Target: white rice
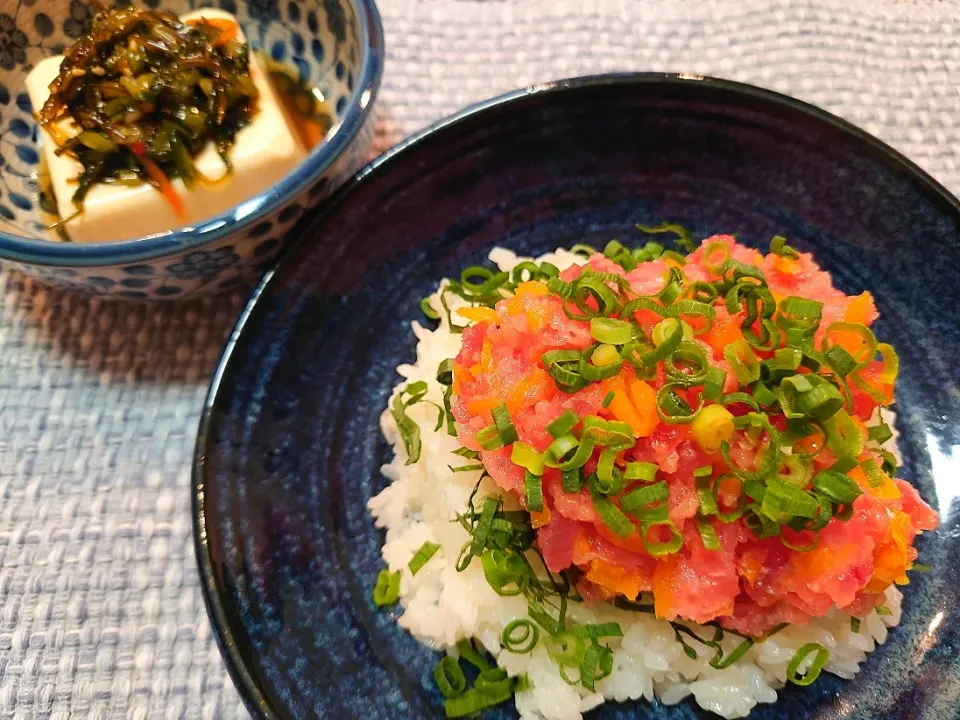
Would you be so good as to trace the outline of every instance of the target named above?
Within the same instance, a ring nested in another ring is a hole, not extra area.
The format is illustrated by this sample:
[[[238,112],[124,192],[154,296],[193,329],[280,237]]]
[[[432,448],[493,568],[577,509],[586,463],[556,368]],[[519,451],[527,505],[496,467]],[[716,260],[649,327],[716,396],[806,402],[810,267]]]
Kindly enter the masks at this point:
[[[406,411],[421,426],[422,450],[419,462],[406,466],[407,455],[391,413],[385,411],[381,418],[382,431],[395,450],[394,459],[381,470],[393,482],[368,503],[378,526],[387,530],[382,556],[391,571],[401,571],[400,624],[433,650],[452,650],[459,639],[472,638],[489,651],[510,676],[527,675],[531,686],[515,696],[520,717],[531,720],[575,720],[605,701],[658,697],[666,704],[676,704],[691,695],[700,706],[727,718],[745,717],[757,703],[773,703],[777,697],[776,690],[785,684],[788,663],[800,646],[814,641],[829,649],[830,659],[825,670],[844,678],[853,678],[866,655],[886,640],[888,629],[901,621],[901,594],[894,586],[887,590],[885,604],[892,614],[880,616],[874,610],[862,621],[859,633],[852,634],[849,615],[836,611],[803,627],[790,626],[754,647],[738,662],[720,671],[708,665],[713,652],[703,647],[694,661],[685,655],[669,623],[646,614],[623,611],[608,604],[571,604],[568,618],[577,623],[619,622],[624,636],[608,643],[614,653],[614,672],[596,684],[596,692],[565,683],[540,642],[532,653],[519,655],[501,649],[501,630],[513,620],[528,617],[524,597],[500,597],[490,587],[477,560],[461,573],[455,569],[456,560],[469,535],[453,517],[466,509],[468,498],[480,475],[479,471],[453,473],[448,466],[464,465],[464,458],[453,454],[462,445],[443,428],[434,432],[437,409],[429,403],[417,403]],[[434,332],[415,322],[411,325],[417,339],[417,363],[396,368],[403,381],[394,388],[394,395],[409,382],[423,380],[429,387],[426,399],[442,406],[443,388],[435,379],[438,364],[460,352],[460,335],[451,333],[445,317]],[[426,540],[440,544],[441,550],[413,577],[407,564]],[[507,249],[495,248],[489,258],[504,271],[524,260]],[[561,250],[541,257],[562,269],[578,261],[571,253]],[[478,496],[501,493],[487,477]],[[740,640],[729,633],[723,647],[730,652]],[[712,629],[690,625],[701,637],[712,637]],[[437,293],[432,306],[441,307]],[[892,451],[895,438],[886,444]]]

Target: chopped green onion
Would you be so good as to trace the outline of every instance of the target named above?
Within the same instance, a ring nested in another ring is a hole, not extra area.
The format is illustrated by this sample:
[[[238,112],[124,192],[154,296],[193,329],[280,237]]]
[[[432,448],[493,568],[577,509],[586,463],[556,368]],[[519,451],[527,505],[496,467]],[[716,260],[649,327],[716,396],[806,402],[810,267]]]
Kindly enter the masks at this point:
[[[830,658],[830,651],[819,643],[807,643],[800,647],[787,665],[787,679],[795,684],[802,686],[810,685],[815,681]],[[812,653],[816,654],[805,675],[799,675],[800,666]]]
[[[721,654],[713,658],[710,662],[711,667],[721,670],[730,667],[739,660],[752,648],[756,641],[751,638],[744,638],[743,642],[738,645],[734,650],[725,656]]]
[[[790,387],[795,388],[795,382],[791,379],[801,377],[811,386],[809,390],[796,393],[792,400],[792,406],[799,415],[815,421],[825,421],[833,416],[844,406],[844,398],[836,387],[831,383],[818,376],[812,375],[796,375],[784,380],[791,380]],[[786,389],[781,381],[781,390]]]
[[[593,382],[607,379],[616,375],[620,372],[622,361],[619,353],[613,345],[600,345],[592,354],[590,363],[582,356],[578,364],[578,373],[585,382]]]
[[[823,302],[791,296],[781,300],[778,304],[778,324],[785,329],[792,328],[806,332],[810,332],[817,328],[822,316]]]
[[[655,478],[658,467],[656,464],[647,462],[628,462],[625,467],[624,476],[624,480],[638,480],[644,482],[652,482]]]
[[[565,392],[574,392],[586,386],[588,382],[581,377],[578,369],[582,359],[580,351],[574,350],[555,350],[546,352],[541,356],[541,360],[547,373],[555,380],[559,389]]]
[[[708,399],[716,403],[720,400],[726,380],[727,375],[725,371],[715,367],[710,367],[704,380],[704,396]]]
[[[644,545],[648,553],[655,557],[660,557],[678,552],[683,544],[683,537],[669,519],[663,520],[643,521],[641,536]],[[662,542],[651,541],[648,536],[650,530],[662,526],[666,526],[670,531],[671,535],[670,539]]]
[[[574,289],[573,285],[564,281],[558,277],[551,277],[547,282],[547,284],[549,291],[565,300],[569,300],[573,293]]]
[[[594,445],[604,447],[612,447],[618,449],[625,449],[633,446],[634,440],[632,429],[627,423],[613,420],[604,420],[597,416],[586,416],[583,420],[582,440],[591,441]]]
[[[896,476],[899,465],[895,456],[891,453],[881,448],[880,453],[883,459],[881,469],[885,475],[892,478]]]
[[[836,332],[858,335],[863,345],[855,356],[851,356],[856,363],[856,369],[863,368],[873,360],[877,352],[878,347],[876,338],[872,331],[865,325],[859,323],[835,322],[827,327],[821,342],[821,350],[826,354],[833,347],[839,346],[830,342],[831,335]]]
[[[434,678],[438,688],[442,695],[446,698],[451,698],[459,696],[465,691],[467,682],[465,675],[459,664],[458,660],[448,655],[439,662],[434,671]]]
[[[683,273],[673,266],[670,270],[666,283],[662,290],[657,295],[657,299],[665,306],[669,306],[680,296],[682,289]],[[662,257],[666,260],[666,252]]]
[[[781,531],[780,538],[781,543],[787,548],[794,551],[803,553],[812,551],[818,546],[819,538],[819,532],[820,528],[809,528],[807,531],[812,533],[812,538],[808,543],[794,542]],[[826,514],[828,521],[830,515],[829,510]]]
[[[846,456],[859,457],[863,451],[863,437],[860,430],[853,422],[846,410],[840,409],[831,417],[823,421],[823,426],[826,433],[827,445],[838,457]]]
[[[530,571],[529,566],[520,554],[508,554],[501,550],[495,548],[484,551],[480,559],[486,580],[493,590],[499,595],[505,597],[517,596],[523,593],[530,581]]]
[[[525,478],[524,485],[527,511],[542,512],[544,509],[542,483],[542,478],[538,475],[534,474],[528,470],[525,470]]]
[[[765,385],[755,382],[752,388],[752,393],[757,402],[762,406],[771,407],[778,401],[779,395]]]
[[[475,439],[482,449],[490,451],[503,447],[503,441],[496,425],[490,425],[479,430],[476,434]]]
[[[827,469],[837,473],[845,474],[857,467],[858,467],[859,463],[855,457],[847,455],[839,458]]]
[[[573,291],[568,303],[564,307],[565,314],[573,320],[586,320],[594,317],[609,316],[618,310],[617,297],[606,283],[606,278],[601,278],[592,273],[584,272],[573,282]],[[571,301],[580,312],[573,312],[570,307]],[[596,307],[592,306],[591,301]]]
[[[530,653],[539,641],[539,629],[532,621],[525,619],[516,619],[506,625],[501,635],[501,645],[510,652],[516,654],[525,654]]]
[[[571,470],[583,467],[590,458],[593,452],[595,445],[593,441],[586,437],[584,437],[577,446],[576,452],[567,460],[562,460],[558,457],[556,463],[546,462],[548,466],[555,467],[563,471]],[[565,436],[551,443],[551,448],[567,438],[572,436]]]
[[[724,348],[724,356],[738,381],[742,385],[746,385],[760,378],[760,363],[749,345],[744,339],[738,339]]]
[[[563,414],[546,426],[547,430],[553,438],[557,438],[569,434],[580,420],[572,410],[566,410]]]
[[[718,511],[718,507],[712,491],[713,484],[709,475],[703,475],[696,477],[695,482],[697,488],[699,509],[698,510],[701,515],[706,516],[715,515]]]
[[[728,524],[734,522],[742,517],[747,504],[747,496],[743,491],[743,483],[741,479],[735,475],[731,474],[725,474],[715,479],[712,484],[711,491],[714,503],[717,508],[716,514],[718,519],[723,523]],[[725,512],[720,509],[720,501],[718,495],[721,484],[729,479],[737,482],[740,491],[737,508],[730,512]]]
[[[690,298],[695,301],[707,304],[711,304],[716,300],[718,293],[714,285],[705,281],[695,281],[687,286],[687,293]]]
[[[468,663],[481,672],[493,669],[494,666],[480,653],[475,648],[471,640],[467,639],[462,639],[456,643],[456,649],[460,658]]]
[[[624,494],[621,499],[621,507],[625,512],[632,513],[640,510],[651,503],[665,501],[669,495],[668,487],[666,481],[659,481],[650,485],[638,487]]]
[[[577,243],[570,250],[571,253],[588,259],[597,253],[597,249],[592,246],[581,243]]]
[[[648,234],[657,234],[670,233],[676,235],[674,242],[677,246],[688,252],[692,252],[696,249],[690,233],[684,226],[676,223],[664,222],[656,226],[650,226],[638,224],[635,227],[642,232]]]
[[[852,634],[859,634],[861,627],[861,620],[856,617],[850,617],[850,630]]]
[[[635,531],[635,527],[633,523],[620,509],[604,496],[593,491],[591,495],[594,507],[600,519],[609,530],[619,537],[624,538],[628,537]]]
[[[661,352],[661,354],[657,359],[661,359],[672,353],[687,334],[688,339],[692,338],[692,328],[688,332],[689,324],[685,328],[683,322],[673,317],[669,317],[662,320],[655,325],[651,334],[651,338],[654,344],[658,349],[667,346],[667,350]]]
[[[744,525],[759,539],[764,539],[777,536],[780,532],[780,524],[772,520],[762,512],[758,512],[760,506],[756,504],[752,504],[747,506],[744,513]]]
[[[473,471],[479,471],[484,469],[484,466],[480,463],[474,463],[476,464],[471,464],[456,466],[448,466],[451,471],[455,473]]]
[[[899,358],[894,348],[890,345],[886,343],[877,343],[877,350],[881,355],[882,358],[883,368],[878,379],[882,383],[889,384],[893,384],[899,372]]]
[[[568,454],[579,446],[580,442],[574,435],[568,434],[556,438],[547,448],[547,456],[554,459],[555,463],[560,463]]]
[[[440,319],[440,314],[435,311],[431,305],[429,297],[424,297],[420,303],[420,308],[422,312],[428,319],[436,321]]]
[[[704,248],[702,256],[702,265],[710,274],[721,277],[726,263],[732,256],[732,252],[730,246],[721,241],[713,241]],[[719,253],[719,257],[715,256]]]
[[[811,478],[813,467],[812,462],[797,455],[784,455],[782,459],[780,468],[777,477],[782,481],[800,488],[805,488]]]
[[[870,440],[882,445],[893,437],[893,434],[889,426],[885,422],[881,421],[876,425],[868,428],[868,437]]]
[[[579,493],[582,489],[582,477],[579,469],[570,469],[562,472],[562,489],[565,494],[570,494]]]
[[[769,248],[769,252],[778,256],[790,259],[798,259],[800,256],[796,249],[786,244],[786,239],[781,236],[774,236],[771,240]]]
[[[605,448],[601,453],[599,457],[596,472],[597,481],[596,486],[599,491],[605,495],[613,495],[618,493],[622,486],[623,477],[620,471],[616,469],[614,465],[618,452],[616,448]]]
[[[615,622],[606,622],[604,623],[579,625],[573,628],[572,632],[577,636],[585,640],[589,640],[594,641],[606,637],[623,637],[623,632],[619,623]]]
[[[731,257],[724,262],[723,271],[723,278],[738,281],[744,278],[750,278],[760,281],[761,284],[766,284],[766,280],[762,270],[759,268],[739,261]]]
[[[513,445],[511,451],[511,461],[515,464],[525,469],[535,475],[542,475],[545,465],[544,456],[531,446],[518,440]]]
[[[712,328],[715,317],[715,310],[711,304],[690,299],[684,299],[676,302],[666,309],[669,316],[680,320],[683,326],[689,327],[693,336],[704,334]],[[695,326],[687,321],[695,318],[700,318],[704,321]]]
[[[631,323],[621,320],[605,317],[595,317],[590,319],[590,328],[592,337],[596,340],[601,343],[613,345],[623,345],[629,342],[633,339],[633,327]]]
[[[500,498],[495,498],[487,496],[484,500],[481,511],[479,520],[473,534],[471,545],[471,551],[474,556],[479,556],[483,553],[492,524],[496,513],[500,505]]]
[[[880,469],[875,460],[868,458],[860,464],[866,476],[868,483],[872,489],[883,486],[886,482],[886,478]]]
[[[408,457],[405,465],[415,464],[420,458],[422,446],[419,425],[407,415],[406,408],[420,401],[426,393],[427,387],[426,383],[422,381],[409,384],[396,395],[391,406],[391,414],[396,423]],[[406,394],[407,400],[403,399]]]
[[[491,411],[495,425],[499,433],[503,445],[509,445],[518,441],[518,434],[511,420],[508,408],[505,404],[501,404]]]
[[[670,260],[680,265],[685,265],[687,261],[685,257],[676,251],[667,249],[662,252],[660,259],[665,261]]]
[[[813,487],[817,492],[836,504],[848,505],[861,495],[862,491],[855,481],[844,474],[830,470],[822,470],[814,476]]]
[[[674,382],[689,386],[701,384],[705,381],[711,367],[705,350],[696,342],[682,341],[674,352],[669,355],[665,362],[665,370],[668,377]]]
[[[475,687],[456,697],[445,699],[445,714],[447,718],[457,718],[477,715],[482,710],[493,707],[510,699],[514,694],[513,683],[507,678],[506,680],[483,688]]]
[[[721,549],[719,539],[715,528],[708,518],[701,518],[697,517],[697,526],[704,548],[708,550],[717,551]]]
[[[656,392],[656,407],[659,418],[666,424],[677,425],[688,424],[694,422],[698,416],[703,406],[702,397],[698,408],[692,408],[676,391],[683,388],[681,384],[674,382],[667,382]]]
[[[875,608],[875,610],[878,616],[889,616],[893,614],[889,608],[884,605],[880,605]]]
[[[416,575],[441,547],[439,544],[429,541],[425,541],[421,547],[417,551],[408,563],[408,567],[412,575]]]
[[[857,368],[857,362],[852,355],[839,345],[833,345],[824,354],[827,361],[831,368],[841,377],[847,376]]]
[[[772,478],[767,480],[766,489],[762,503],[762,509],[769,518],[777,522],[781,516],[812,518],[817,516],[819,506],[816,498],[805,491],[790,484]]]
[[[373,600],[376,605],[381,607],[395,603],[399,599],[401,574],[397,571],[392,573],[384,569],[378,575],[373,594]]]
[[[599,644],[591,644],[584,655],[580,668],[580,683],[591,692],[595,690],[595,682],[609,676],[613,669],[613,651],[606,647]]]
[[[608,408],[610,404],[611,404],[615,397],[615,391],[609,391],[600,405],[604,408]]]
[[[785,371],[796,372],[800,366],[804,354],[799,349],[790,347],[785,347],[776,350],[772,359],[766,361],[771,369],[779,371]]]

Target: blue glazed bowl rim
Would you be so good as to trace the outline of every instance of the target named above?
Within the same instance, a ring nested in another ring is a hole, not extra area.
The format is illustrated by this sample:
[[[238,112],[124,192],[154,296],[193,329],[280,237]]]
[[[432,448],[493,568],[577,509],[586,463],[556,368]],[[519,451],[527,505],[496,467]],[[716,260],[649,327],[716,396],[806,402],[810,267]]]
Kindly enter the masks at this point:
[[[73,243],[31,239],[0,231],[0,260],[14,261],[33,265],[59,267],[94,267],[143,262],[212,244],[258,222],[262,218],[277,210],[288,200],[307,187],[324,173],[356,137],[370,114],[381,82],[384,62],[384,37],[381,19],[374,0],[348,0],[355,10],[360,30],[361,64],[356,85],[350,96],[345,116],[331,131],[326,140],[310,152],[297,168],[272,187],[228,210],[193,226],[151,235],[140,239],[98,243]]]
[[[369,176],[389,172],[397,158],[445,131],[453,129],[488,111],[509,106],[525,99],[591,87],[617,85],[634,90],[657,85],[676,86],[694,84],[765,102],[802,113],[810,119],[827,125],[846,134],[880,157],[895,170],[906,174],[926,191],[948,206],[960,221],[960,201],[924,170],[889,145],[851,123],[818,107],[778,92],[743,83],[706,76],[681,73],[623,72],[576,77],[528,86],[479,102],[434,123],[397,144],[365,166],[330,198],[311,222],[311,227],[319,227],[351,197]],[[227,596],[229,589],[219,580],[208,539],[205,503],[206,483],[204,465],[211,429],[223,382],[238,344],[262,297],[284,276],[284,271],[297,263],[297,257],[318,234],[304,231],[274,269],[266,273],[251,295],[237,320],[218,362],[202,409],[192,467],[194,546],[205,604],[228,671],[251,714],[272,720],[292,720],[271,690],[260,683],[250,667],[251,658],[246,656],[236,640],[243,630],[232,625]]]

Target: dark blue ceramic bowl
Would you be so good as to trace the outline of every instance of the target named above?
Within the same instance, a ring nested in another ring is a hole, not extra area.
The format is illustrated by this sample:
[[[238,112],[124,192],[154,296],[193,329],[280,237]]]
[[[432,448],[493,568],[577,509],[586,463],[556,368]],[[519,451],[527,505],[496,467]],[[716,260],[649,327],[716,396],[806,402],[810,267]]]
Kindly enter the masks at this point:
[[[921,560],[934,568],[906,588],[903,623],[850,683],[825,674],[810,688],[787,687],[776,705],[758,707],[750,718],[960,718],[960,418],[958,358],[960,354],[960,205],[941,186],[892,149],[828,113],[771,92],[719,80],[643,74],[578,79],[512,93],[446,120],[377,160],[340,191],[297,246],[256,291],[226,350],[205,407],[194,468],[197,554],[208,604],[229,669],[255,715],[285,718],[423,718],[443,716],[431,673],[438,656],[420,645],[370,602],[382,539],[366,509],[366,500],[385,485],[378,466],[389,458],[377,424],[400,363],[415,359],[409,322],[419,316],[418,302],[442,278],[480,261],[494,244],[533,254],[583,241],[600,244],[615,236],[625,239],[636,222],[680,221],[700,237],[726,231],[759,248],[778,232],[829,269],[844,292],[873,291],[882,316],[875,329],[900,349],[902,367],[897,406],[905,471],[944,518],[941,529],[920,539]],[[646,703],[610,704],[590,715],[595,718],[687,718],[711,716],[686,702],[674,707]],[[489,716],[516,716],[511,706]]]

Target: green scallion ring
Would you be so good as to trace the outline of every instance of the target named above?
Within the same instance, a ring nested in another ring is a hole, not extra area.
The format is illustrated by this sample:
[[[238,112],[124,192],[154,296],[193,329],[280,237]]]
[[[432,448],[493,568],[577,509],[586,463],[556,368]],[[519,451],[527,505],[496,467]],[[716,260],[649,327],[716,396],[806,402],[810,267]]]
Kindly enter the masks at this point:
[[[525,619],[516,619],[506,625],[501,635],[501,645],[510,652],[516,654],[526,654],[532,651],[539,641],[540,634],[539,629],[532,621]]]
[[[434,678],[437,686],[441,694],[446,698],[452,698],[460,696],[466,689],[467,680],[458,660],[448,655],[441,659],[434,671]]]

